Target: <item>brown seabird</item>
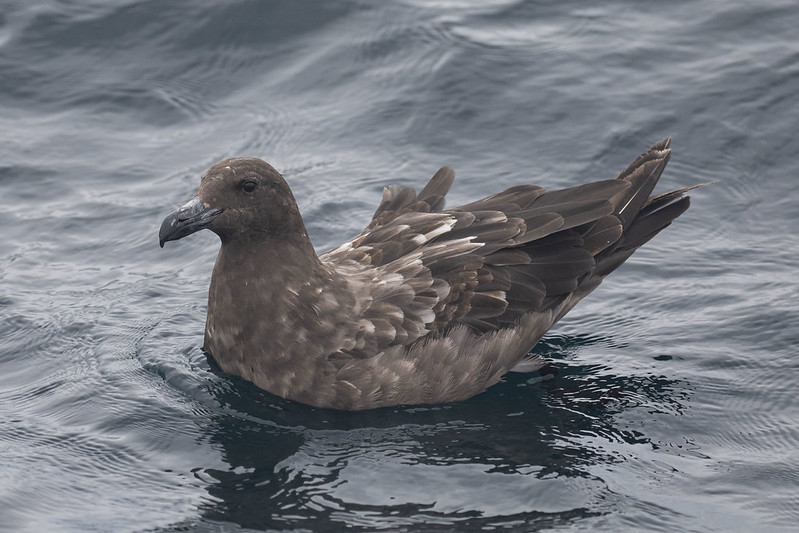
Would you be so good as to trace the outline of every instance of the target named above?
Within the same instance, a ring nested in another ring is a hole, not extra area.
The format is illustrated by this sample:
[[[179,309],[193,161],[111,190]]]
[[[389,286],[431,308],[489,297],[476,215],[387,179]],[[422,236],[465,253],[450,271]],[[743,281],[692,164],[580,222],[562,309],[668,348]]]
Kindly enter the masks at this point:
[[[368,227],[356,238],[318,256],[312,246],[294,196],[282,176],[272,166],[257,158],[232,158],[217,163],[206,172],[193,199],[164,220],[159,232],[160,246],[207,227],[222,239],[210,285],[204,348],[225,372],[240,376],[273,394],[318,407],[353,410],[405,404],[426,404],[464,400],[497,383],[509,371],[534,371],[546,362],[528,354],[544,333],[636,250],[689,208],[689,198],[683,195],[690,187],[650,196],[670,156],[668,138],[652,146],[616,178],[549,192],[536,185],[520,185],[467,205],[444,210],[444,197],[454,180],[454,170],[444,166],[417,195],[412,188],[388,187]]]

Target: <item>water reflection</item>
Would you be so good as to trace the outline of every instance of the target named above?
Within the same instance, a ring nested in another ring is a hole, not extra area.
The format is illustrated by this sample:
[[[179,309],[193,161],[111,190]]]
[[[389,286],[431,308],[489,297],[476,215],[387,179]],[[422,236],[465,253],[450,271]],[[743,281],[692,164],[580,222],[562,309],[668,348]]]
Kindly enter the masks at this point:
[[[209,419],[210,441],[221,448],[228,470],[198,469],[195,475],[206,483],[210,498],[201,511],[207,520],[253,528],[340,528],[344,527],[434,529],[448,523],[466,531],[494,527],[546,527],[571,523],[613,510],[614,496],[594,467],[623,460],[608,443],[619,442],[657,447],[643,432],[619,424],[620,414],[643,408],[648,413],[682,413],[684,402],[676,382],[657,376],[619,376],[600,366],[581,364],[569,359],[570,353],[598,342],[596,337],[554,336],[535,349],[553,359],[559,371],[555,379],[511,373],[505,382],[466,402],[437,406],[391,408],[351,413],[314,409],[272,396],[239,379],[226,377],[211,393],[223,408]]]

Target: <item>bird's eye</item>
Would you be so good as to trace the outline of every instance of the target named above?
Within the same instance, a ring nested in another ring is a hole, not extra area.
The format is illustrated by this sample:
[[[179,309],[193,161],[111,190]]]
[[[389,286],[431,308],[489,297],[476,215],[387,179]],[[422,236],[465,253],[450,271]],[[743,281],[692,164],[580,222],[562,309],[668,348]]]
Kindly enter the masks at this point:
[[[251,193],[256,189],[258,185],[257,181],[250,179],[251,180],[247,180],[242,183],[242,188],[245,192],[250,193]]]

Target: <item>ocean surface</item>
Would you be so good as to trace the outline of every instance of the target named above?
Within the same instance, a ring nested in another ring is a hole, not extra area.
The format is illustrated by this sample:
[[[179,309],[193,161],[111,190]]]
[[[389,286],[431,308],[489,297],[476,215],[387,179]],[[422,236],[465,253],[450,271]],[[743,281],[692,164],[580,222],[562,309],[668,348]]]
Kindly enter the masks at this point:
[[[262,1],[2,0],[0,12],[0,531],[336,531],[797,531],[799,511],[799,5],[795,0],[611,1],[410,0],[381,2],[304,0]],[[209,278],[220,242],[208,231],[159,249],[157,231],[164,216],[193,196],[203,170],[220,159],[244,155],[262,157],[284,173],[298,200],[315,246],[320,252],[355,236],[369,220],[386,184],[421,187],[442,164],[459,172],[447,205],[454,206],[523,182],[558,188],[614,177],[637,155],[666,135],[673,137],[673,154],[658,190],[716,181],[692,193],[692,208],[633,257],[551,331],[533,351],[552,359],[559,372],[552,380],[519,373],[467,402],[351,413],[315,409],[283,400],[220,372],[201,351]]]

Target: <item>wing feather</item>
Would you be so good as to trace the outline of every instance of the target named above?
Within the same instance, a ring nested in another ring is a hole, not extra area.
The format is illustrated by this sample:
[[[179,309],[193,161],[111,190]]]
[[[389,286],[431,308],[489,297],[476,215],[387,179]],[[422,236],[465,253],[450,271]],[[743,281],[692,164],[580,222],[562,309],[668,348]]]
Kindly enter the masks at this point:
[[[535,185],[522,185],[453,209],[443,210],[444,199],[453,182],[454,172],[448,166],[440,169],[418,195],[410,188],[388,187],[368,227],[357,238],[319,257],[333,268],[349,264],[353,284],[363,286],[371,302],[362,313],[355,347],[348,356],[364,358],[398,344],[409,346],[424,338],[435,339],[453,327],[464,326],[481,333],[502,329],[535,312],[545,320],[555,322],[634,251],[687,209],[690,200],[682,195],[693,187],[650,196],[669,158],[669,141],[665,139],[637,158],[619,177],[551,192]]]

